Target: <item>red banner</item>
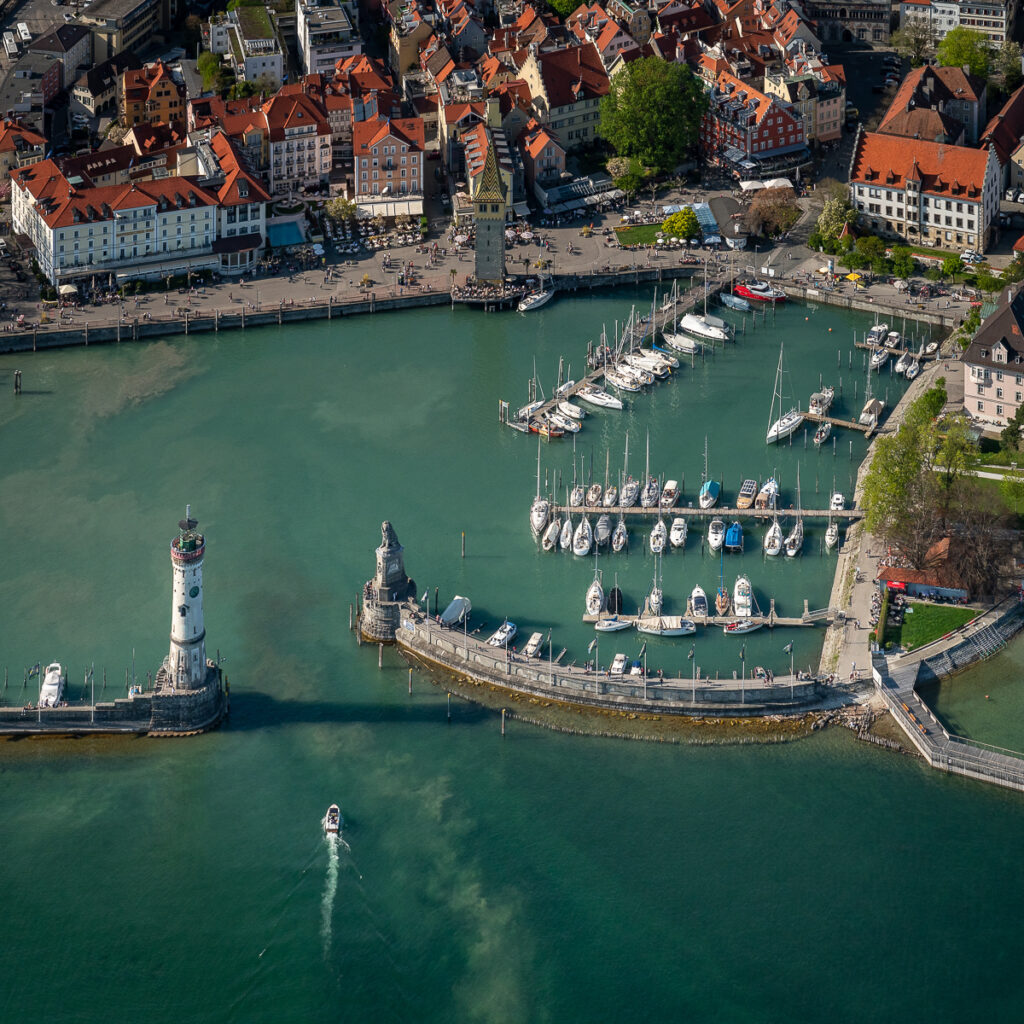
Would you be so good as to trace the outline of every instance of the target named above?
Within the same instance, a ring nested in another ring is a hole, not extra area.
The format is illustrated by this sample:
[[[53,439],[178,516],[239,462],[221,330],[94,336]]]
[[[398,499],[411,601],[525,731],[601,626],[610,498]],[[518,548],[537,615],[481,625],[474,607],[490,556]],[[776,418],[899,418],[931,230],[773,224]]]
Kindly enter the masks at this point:
[[[901,581],[887,581],[887,585],[888,589],[904,591],[906,588],[906,584]]]

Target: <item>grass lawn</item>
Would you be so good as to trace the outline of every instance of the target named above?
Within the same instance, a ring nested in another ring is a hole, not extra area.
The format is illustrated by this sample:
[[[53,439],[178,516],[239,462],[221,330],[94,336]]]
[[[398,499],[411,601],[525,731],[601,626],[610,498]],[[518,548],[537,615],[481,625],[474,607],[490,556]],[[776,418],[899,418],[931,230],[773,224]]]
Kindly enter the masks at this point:
[[[627,226],[616,228],[618,240],[622,245],[653,244],[661,230],[661,224],[643,225]]]
[[[915,603],[910,603],[903,624],[898,630],[889,629],[886,639],[909,650],[913,650],[941,637],[965,624],[979,613],[975,610],[961,607]]]

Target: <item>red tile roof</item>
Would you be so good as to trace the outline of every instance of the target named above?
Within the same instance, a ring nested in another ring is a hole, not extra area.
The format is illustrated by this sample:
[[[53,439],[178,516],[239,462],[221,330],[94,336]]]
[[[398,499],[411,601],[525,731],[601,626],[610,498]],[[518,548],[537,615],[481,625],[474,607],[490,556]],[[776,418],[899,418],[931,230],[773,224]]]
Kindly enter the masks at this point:
[[[0,126],[0,152],[12,152],[24,146],[31,147],[47,145],[47,139],[14,119],[5,119]]]
[[[423,120],[417,117],[388,120],[356,122],[352,127],[354,156],[364,155],[375,145],[381,144],[388,138],[392,137],[418,151],[423,151],[425,134]]]
[[[1017,147],[1024,133],[1024,86],[1021,86],[1011,95],[1001,109],[989,122],[979,140],[981,144],[989,143],[993,145],[1001,164],[1005,165]]]
[[[908,179],[921,181],[922,192],[978,202],[983,194],[989,150],[947,145],[923,140],[876,133],[861,133],[852,163],[850,183],[902,188]]]
[[[590,43],[579,46],[541,53],[536,57],[550,108],[564,107],[583,99],[599,98],[609,93],[609,80],[596,47]]]

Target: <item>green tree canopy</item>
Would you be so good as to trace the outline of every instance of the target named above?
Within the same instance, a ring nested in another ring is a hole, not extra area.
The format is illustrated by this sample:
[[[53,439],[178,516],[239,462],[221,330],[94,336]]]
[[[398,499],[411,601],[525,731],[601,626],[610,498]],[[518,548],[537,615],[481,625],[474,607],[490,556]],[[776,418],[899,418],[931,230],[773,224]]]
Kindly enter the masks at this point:
[[[700,233],[699,223],[695,214],[691,208],[687,207],[669,216],[662,224],[662,229],[667,236],[688,239],[697,237]]]
[[[556,14],[564,21],[581,5],[575,0],[548,0],[549,5]]]
[[[955,280],[956,276],[963,273],[964,269],[964,264],[959,256],[951,255],[944,258],[941,269],[943,275]]]
[[[620,155],[635,157],[643,164],[663,171],[671,170],[696,148],[701,118],[707,105],[707,98],[699,81],[686,65],[667,62],[659,58],[651,57],[631,62],[612,79],[609,94],[601,100],[599,135],[608,141]]]
[[[900,28],[891,34],[890,40],[897,53],[910,60],[913,66],[919,66],[934,53],[937,37],[928,19],[911,15],[904,20]]]
[[[325,211],[332,220],[342,221],[354,218],[357,212],[357,205],[355,201],[341,196],[327,200],[325,207]]]
[[[846,225],[855,223],[858,214],[852,207],[847,196],[833,195],[825,200],[822,212],[819,216],[816,227],[818,232],[826,239],[836,239]]]
[[[993,55],[992,63],[995,70],[1003,75],[1005,89],[1009,92],[1014,91],[1024,79],[1021,69],[1022,49],[1020,44],[1012,40],[1006,40]]]
[[[987,37],[978,31],[959,26],[947,32],[937,48],[938,63],[945,66],[969,67],[971,73],[981,78],[987,78],[991,61],[991,48]]]
[[[914,262],[910,248],[905,246],[895,246],[892,251],[892,263],[893,271],[898,277],[907,278],[911,276],[915,268]]]

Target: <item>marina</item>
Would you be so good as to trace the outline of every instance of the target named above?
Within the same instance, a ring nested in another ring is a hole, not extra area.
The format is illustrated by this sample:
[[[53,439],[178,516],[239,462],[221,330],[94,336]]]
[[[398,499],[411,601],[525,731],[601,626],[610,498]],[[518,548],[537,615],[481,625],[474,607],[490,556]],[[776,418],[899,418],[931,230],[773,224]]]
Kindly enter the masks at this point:
[[[855,509],[832,510],[828,509],[762,508],[748,508],[716,505],[710,508],[697,508],[687,505],[674,507],[667,512],[657,507],[621,506],[602,508],[603,512],[613,517],[648,519],[683,517],[690,519],[695,518],[723,517],[739,519],[748,518],[758,520],[771,519],[775,516],[808,519],[823,519],[834,518],[855,521],[863,517],[863,511]],[[553,516],[591,516],[596,510],[585,505],[571,506],[552,504],[550,510]]]

